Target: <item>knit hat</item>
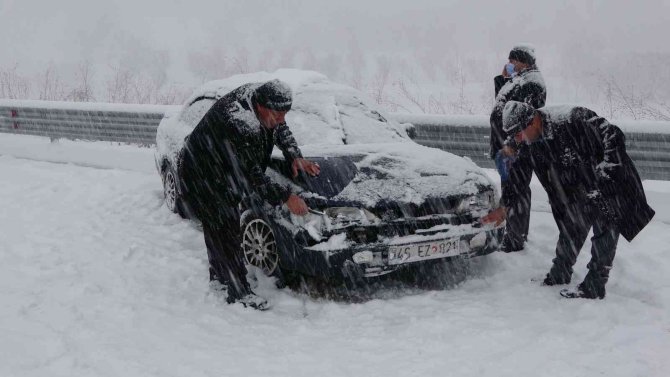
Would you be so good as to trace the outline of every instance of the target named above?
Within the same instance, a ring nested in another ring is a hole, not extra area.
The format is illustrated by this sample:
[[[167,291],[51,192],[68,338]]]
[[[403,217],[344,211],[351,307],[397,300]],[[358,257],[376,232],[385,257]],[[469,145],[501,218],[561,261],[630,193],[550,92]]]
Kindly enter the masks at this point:
[[[513,47],[509,54],[508,59],[512,60],[516,60],[522,63],[530,65],[534,65],[536,61],[535,50],[532,46],[526,45],[518,45]]]
[[[289,86],[285,83],[277,79],[266,82],[258,87],[255,91],[253,98],[257,104],[269,109],[277,111],[290,111],[292,104],[292,92]]]
[[[532,120],[535,112],[535,109],[527,103],[515,101],[507,101],[503,110],[503,131],[508,135],[512,136],[526,128]]]

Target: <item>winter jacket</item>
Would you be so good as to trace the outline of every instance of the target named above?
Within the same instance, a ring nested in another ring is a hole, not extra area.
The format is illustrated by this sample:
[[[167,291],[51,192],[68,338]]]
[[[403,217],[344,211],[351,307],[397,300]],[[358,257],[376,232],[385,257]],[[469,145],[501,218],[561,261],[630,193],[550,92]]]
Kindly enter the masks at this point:
[[[542,76],[539,70],[534,67],[522,71],[516,76],[512,78],[506,78],[501,75],[494,77],[495,95],[496,95],[495,102],[490,118],[491,131],[490,142],[490,158],[494,159],[497,152],[501,149],[506,137],[505,133],[502,129],[502,115],[503,109],[506,103],[511,100],[528,103],[536,109],[544,106],[546,99],[546,87]]]
[[[255,89],[261,84],[253,83],[244,85],[217,100],[186,139],[180,165],[180,174],[187,199],[194,208],[198,217],[207,216],[217,217],[222,207],[236,206],[242,198],[254,192],[266,201],[274,205],[285,202],[291,193],[288,188],[273,182],[266,176],[265,171],[269,164],[274,144],[280,149],[289,163],[302,155],[291,132],[286,124],[281,124],[271,130],[261,125],[255,114],[252,97]]]
[[[528,146],[527,151],[533,170],[547,193],[553,212],[564,213],[569,204],[590,205],[598,209],[600,214],[606,217],[629,242],[649,223],[655,212],[649,206],[637,170],[626,152],[624,135],[620,129],[592,111],[582,107],[553,106],[539,109],[543,124],[543,133],[541,138]],[[517,192],[513,183],[503,189],[501,204],[507,206],[516,201]],[[510,175],[510,179],[518,179],[516,175]]]

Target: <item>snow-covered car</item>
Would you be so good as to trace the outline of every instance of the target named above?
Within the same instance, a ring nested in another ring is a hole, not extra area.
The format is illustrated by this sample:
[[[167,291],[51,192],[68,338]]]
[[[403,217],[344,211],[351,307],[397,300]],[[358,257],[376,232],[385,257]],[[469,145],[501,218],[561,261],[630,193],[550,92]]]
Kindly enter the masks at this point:
[[[294,70],[280,70],[273,73],[246,74],[207,83],[195,92],[180,110],[165,115],[158,128],[156,162],[163,181],[167,208],[184,215],[185,202],[178,183],[177,166],[185,139],[216,100],[241,85],[251,82],[262,82],[277,78],[289,84],[294,94],[293,106],[286,119],[305,157],[321,165],[321,174],[317,177],[302,175],[292,180],[287,163],[276,149],[267,173],[271,179],[288,186],[305,200],[311,210],[307,216],[294,216],[283,206],[264,205],[264,213],[254,213],[247,201],[243,202],[241,226],[245,261],[260,268],[268,275],[283,276],[288,270],[336,282],[346,278],[357,282],[417,265],[426,266],[446,258],[481,256],[496,250],[502,229],[480,224],[478,219],[496,206],[497,196],[493,183],[473,162],[449,153],[417,144],[407,134],[408,127],[385,116],[365,99],[365,95],[350,87],[332,82],[319,73]]]

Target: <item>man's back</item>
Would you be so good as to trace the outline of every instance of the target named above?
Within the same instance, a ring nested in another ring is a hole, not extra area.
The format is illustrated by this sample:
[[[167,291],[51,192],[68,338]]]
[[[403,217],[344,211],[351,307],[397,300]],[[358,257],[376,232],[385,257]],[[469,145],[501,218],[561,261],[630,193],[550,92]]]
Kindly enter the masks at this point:
[[[238,168],[244,170],[250,165],[261,163],[265,167],[267,163],[267,155],[272,148],[272,133],[261,126],[254,112],[251,98],[254,90],[261,84],[254,83],[244,85],[225,95],[215,102],[185,141],[185,156],[184,161],[186,168],[199,171],[203,179],[219,180]],[[232,160],[239,161],[240,167],[233,166]]]
[[[490,156],[492,159],[501,148],[506,135],[502,130],[502,110],[507,102],[512,101],[526,102],[536,109],[544,106],[546,101],[546,86],[540,71],[536,68],[530,68],[521,72],[515,77],[506,79],[501,76],[497,76],[494,80],[496,88],[496,94],[495,103],[490,118],[492,129],[490,143]]]
[[[534,172],[547,192],[551,200],[570,201],[577,201],[585,199],[584,195],[595,188],[595,180],[594,171],[597,164],[602,161],[603,149],[598,136],[588,121],[597,116],[595,112],[582,107],[551,106],[539,109],[544,125],[543,135],[541,139],[530,145],[527,149]]]

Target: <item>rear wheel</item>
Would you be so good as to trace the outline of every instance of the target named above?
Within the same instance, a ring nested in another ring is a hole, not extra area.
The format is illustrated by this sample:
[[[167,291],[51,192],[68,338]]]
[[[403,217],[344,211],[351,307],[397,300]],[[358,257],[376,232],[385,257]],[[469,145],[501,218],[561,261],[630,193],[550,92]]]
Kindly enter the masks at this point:
[[[178,180],[175,172],[171,165],[167,163],[163,170],[162,175],[164,194],[164,198],[166,206],[171,212],[179,214],[181,217],[185,217],[184,212],[182,199],[178,187]]]

